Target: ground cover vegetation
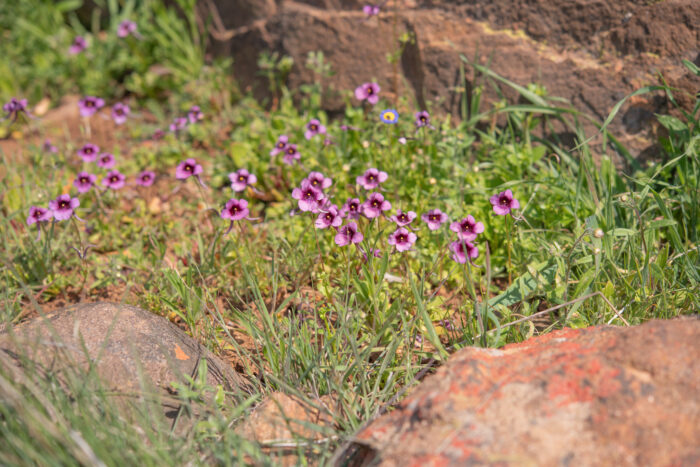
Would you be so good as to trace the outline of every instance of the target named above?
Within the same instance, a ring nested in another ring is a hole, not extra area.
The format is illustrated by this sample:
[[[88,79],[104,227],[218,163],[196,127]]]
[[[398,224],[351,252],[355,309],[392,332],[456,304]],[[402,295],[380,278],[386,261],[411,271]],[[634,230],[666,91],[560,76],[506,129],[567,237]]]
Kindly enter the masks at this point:
[[[698,312],[699,106],[656,117],[665,129],[660,159],[642,168],[606,128],[624,102],[615,107],[596,135],[583,134],[580,123],[586,117],[536,85],[521,86],[496,75],[470,57],[463,57],[463,78],[473,80],[471,95],[463,94],[460,118],[416,107],[409,95],[389,98],[370,70],[356,89],[334,90],[322,85],[331,71],[322,54],[310,54],[307,64],[319,79],[300,89],[286,89],[283,78],[290,59],[264,55],[260,63],[274,98],[262,103],[238,92],[229,77],[231,63],[205,61],[205,45],[192,1],[99,2],[88,22],[76,13],[80,2],[31,0],[0,5],[3,28],[0,87],[5,119],[0,124],[4,138],[26,135],[19,155],[0,154],[0,233],[3,242],[0,269],[0,323],[6,326],[49,310],[53,304],[110,297],[164,315],[252,379],[254,391],[222,397],[181,437],[146,414],[139,427],[126,421],[92,374],[59,384],[49,376],[16,380],[0,374],[0,463],[74,464],[95,462],[148,464],[276,462],[269,448],[243,439],[233,430],[253,404],[275,389],[311,400],[328,394],[335,403],[322,407],[336,421],[333,427],[316,427],[324,436],[314,443],[300,439],[290,447],[303,457],[322,463],[356,429],[396,402],[421,377],[463,346],[497,347],[559,328],[605,324],[626,325]],[[80,125],[71,141],[51,141],[33,106],[45,96],[55,100],[66,94],[79,94]],[[185,404],[198,404],[217,389],[204,386],[199,378],[177,392]],[[482,103],[485,87],[515,88],[522,103]],[[322,110],[321,101],[332,91],[345,97],[345,113],[332,119]],[[93,139],[93,127],[108,118],[115,136],[106,148]],[[673,104],[675,89],[651,85],[636,93],[662,92]],[[576,135],[575,147],[567,146],[555,136],[563,131]],[[618,158],[629,167],[625,172],[615,168]],[[375,5],[366,14],[385,14]]]

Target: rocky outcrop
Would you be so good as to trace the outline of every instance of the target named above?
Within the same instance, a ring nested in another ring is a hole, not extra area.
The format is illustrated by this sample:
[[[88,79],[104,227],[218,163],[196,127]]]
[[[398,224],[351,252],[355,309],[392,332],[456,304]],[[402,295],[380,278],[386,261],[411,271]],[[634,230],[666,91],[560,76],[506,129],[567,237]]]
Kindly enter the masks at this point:
[[[262,9],[263,2],[210,0],[208,12],[220,11],[220,19],[213,48],[214,53],[234,57],[234,72],[243,87],[263,95],[267,85],[258,73],[257,58],[262,51],[274,51],[294,57],[295,66],[288,78],[290,89],[313,80],[312,72],[304,66],[308,51],[323,51],[336,73],[329,82],[337,90],[323,101],[328,111],[340,111],[356,85],[376,78],[390,101],[404,95],[418,107],[450,112],[459,117],[462,90],[471,88],[483,80],[467,66],[467,83],[460,81],[460,55],[487,65],[494,71],[519,84],[538,83],[545,87],[550,95],[564,97],[577,108],[600,120],[604,119],[619,100],[640,87],[659,82],[658,73],[662,73],[669,85],[680,87],[687,106],[695,101],[689,96],[700,89],[700,79],[689,74],[681,64],[683,58],[700,64],[700,11],[693,0],[669,0],[662,2],[583,0],[495,0],[435,0],[388,2],[377,17],[366,18],[361,10],[362,2],[304,1],[280,0]],[[648,95],[629,102],[623,109],[624,118],[618,118],[611,129],[637,154],[649,149],[656,140],[654,114],[669,111],[669,103],[659,95]],[[485,97],[487,102],[497,100],[497,94],[487,85]],[[253,11],[247,21],[230,11]],[[505,95],[512,101],[518,98],[514,91],[504,88]],[[388,63],[387,56],[398,52],[396,63]],[[593,124],[585,124],[590,134],[595,128]],[[399,47],[401,36],[410,39]]]
[[[430,465],[511,465],[640,466],[697,465],[700,461],[700,355],[700,319],[689,318],[669,321],[654,321],[632,328],[603,327],[561,330],[500,349],[465,348],[451,357],[447,364],[427,379],[393,411],[372,422],[355,436],[353,445],[337,455],[337,465],[425,466]]]
[[[135,307],[113,303],[95,303],[74,306],[55,311],[44,317],[39,317],[0,333],[0,365],[14,365],[8,371],[17,371],[21,368],[31,367],[34,372],[50,373],[60,379],[62,372],[87,371],[94,367],[104,387],[123,395],[146,393],[155,388],[163,396],[173,395],[172,383],[188,384],[187,377],[196,378],[201,359],[207,363],[207,385],[214,388],[220,385],[227,391],[234,392],[245,391],[247,382],[227,365],[165,318]],[[166,416],[175,418],[179,406],[170,397],[170,402],[163,402]]]

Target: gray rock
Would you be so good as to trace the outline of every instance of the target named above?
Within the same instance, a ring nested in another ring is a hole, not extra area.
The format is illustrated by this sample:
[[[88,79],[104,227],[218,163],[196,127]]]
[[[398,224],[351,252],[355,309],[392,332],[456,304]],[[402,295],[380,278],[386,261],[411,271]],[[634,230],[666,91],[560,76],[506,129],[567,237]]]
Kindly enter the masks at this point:
[[[233,392],[246,391],[247,381],[230,367],[168,320],[136,307],[112,303],[93,303],[73,306],[58,310],[0,333],[0,364],[13,367],[10,371],[31,367],[43,374],[50,373],[59,377],[68,370],[86,371],[93,364],[105,388],[122,395],[139,394],[155,389],[170,402],[163,402],[166,416],[173,417],[177,416],[178,406],[169,395],[173,394],[172,382],[187,384],[186,376],[197,377],[200,359],[205,359],[207,366],[207,385],[214,387],[221,385],[224,390]]]

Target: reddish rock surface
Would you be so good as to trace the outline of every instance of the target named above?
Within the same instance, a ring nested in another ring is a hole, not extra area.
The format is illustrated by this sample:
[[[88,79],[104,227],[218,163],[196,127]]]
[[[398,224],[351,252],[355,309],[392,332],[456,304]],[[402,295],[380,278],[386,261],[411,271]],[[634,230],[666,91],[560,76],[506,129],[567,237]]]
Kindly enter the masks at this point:
[[[602,121],[624,96],[646,85],[659,84],[659,71],[670,85],[680,88],[677,99],[690,109],[695,100],[690,96],[700,89],[700,79],[692,75],[680,64],[683,58],[700,64],[700,11],[695,0],[670,0],[659,2],[632,0],[429,0],[391,1],[385,4],[379,16],[367,20],[361,10],[363,2],[327,0],[265,0],[211,0],[205,15],[218,10],[220,18],[212,47],[214,54],[234,57],[234,73],[244,89],[250,89],[260,96],[266,92],[267,84],[260,76],[256,61],[262,51],[274,51],[294,58],[295,65],[287,81],[292,90],[315,79],[305,65],[307,52],[321,50],[336,73],[329,82],[337,91],[326,96],[322,105],[331,112],[342,111],[347,100],[356,103],[350,92],[360,83],[377,79],[386,97],[403,96],[414,106],[452,112],[459,117],[462,83],[459,78],[460,54],[470,59],[478,57],[496,72],[522,85],[537,83],[543,85],[551,95],[564,97],[576,108]],[[653,155],[657,134],[654,113],[668,112],[672,108],[661,94],[637,97],[625,105],[612,127],[617,137],[635,154]],[[395,66],[387,62],[387,55],[398,51],[397,38],[407,31],[416,39],[405,46]],[[467,67],[467,89],[484,81]],[[485,100],[492,102],[498,97],[490,85],[485,87]],[[504,87],[504,93],[513,103],[518,97],[514,91]],[[594,124],[584,123],[589,135],[595,131]]]
[[[392,412],[374,421],[355,436],[353,445],[339,456],[338,465],[427,466],[469,465],[672,466],[700,466],[700,319],[690,318],[668,321],[654,321],[632,328],[600,327],[578,330],[566,329],[497,350],[468,348],[456,353],[443,368],[424,382]]]
[[[285,466],[299,465],[299,447],[311,441],[318,441],[328,437],[328,433],[333,433],[332,429],[334,422],[330,412],[331,399],[325,396],[311,404],[294,396],[279,392],[268,394],[236,430],[238,434],[248,439],[260,443],[272,457]],[[311,449],[305,450],[307,456],[306,461],[311,461],[315,452]]]

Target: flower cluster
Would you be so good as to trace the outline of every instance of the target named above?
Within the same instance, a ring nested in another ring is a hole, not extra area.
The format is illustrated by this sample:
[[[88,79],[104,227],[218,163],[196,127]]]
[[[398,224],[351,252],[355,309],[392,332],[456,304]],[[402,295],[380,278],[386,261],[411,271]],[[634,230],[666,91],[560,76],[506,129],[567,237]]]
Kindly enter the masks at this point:
[[[3,110],[5,113],[3,120],[9,119],[13,122],[17,120],[21,114],[31,117],[27,108],[28,103],[26,99],[11,98],[10,101],[3,105]]]
[[[283,156],[283,162],[286,164],[291,165],[300,160],[301,156],[297,148],[297,144],[290,143],[288,137],[285,135],[280,135],[273,149],[269,153],[271,157],[274,157],[281,153]]]
[[[176,134],[186,129],[188,125],[198,123],[204,119],[204,115],[199,106],[193,104],[187,112],[186,116],[174,118],[172,123],[169,126],[169,131]],[[154,139],[160,139],[162,136],[162,132],[158,130],[157,138],[154,133]]]
[[[32,205],[29,210],[29,214],[26,220],[28,226],[35,224],[40,225],[53,219],[58,221],[67,220],[75,215],[75,211],[80,205],[78,198],[71,197],[69,194],[63,194],[48,202],[48,208],[41,207]]]
[[[392,246],[399,252],[409,251],[418,239],[409,225],[417,218],[416,212],[398,209],[395,214],[387,217],[386,213],[392,209],[392,204],[377,190],[381,189],[381,184],[387,181],[388,174],[375,168],[370,168],[356,178],[356,183],[368,192],[364,201],[357,198],[348,198],[340,209],[331,200],[327,191],[332,186],[332,180],[318,172],[310,172],[292,192],[292,198],[297,201],[297,209],[302,212],[310,212],[317,215],[314,225],[318,229],[334,228],[336,232],[334,240],[337,246],[358,245],[365,237],[358,225],[358,220],[362,217],[370,221],[383,217],[397,225],[397,229],[387,236],[387,243]],[[433,231],[446,221],[446,216],[437,209],[422,215]],[[376,256],[381,253],[377,250],[372,250],[372,254]],[[363,257],[367,257],[367,253],[362,250]],[[348,221],[343,225],[344,220]]]

